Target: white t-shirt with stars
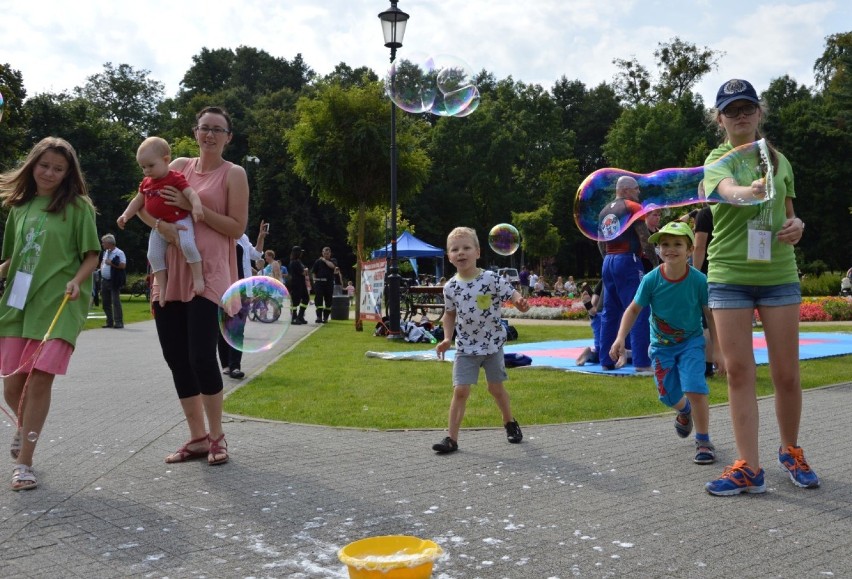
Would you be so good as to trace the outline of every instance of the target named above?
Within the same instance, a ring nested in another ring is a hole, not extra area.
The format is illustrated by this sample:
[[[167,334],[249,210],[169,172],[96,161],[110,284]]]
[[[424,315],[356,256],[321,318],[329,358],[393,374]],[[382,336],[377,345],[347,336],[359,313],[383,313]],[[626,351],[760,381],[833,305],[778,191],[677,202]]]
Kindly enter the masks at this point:
[[[506,341],[506,331],[501,321],[501,305],[511,298],[515,290],[508,280],[489,270],[480,270],[478,275],[472,280],[460,280],[456,274],[446,284],[443,291],[446,311],[456,311],[455,336],[457,353],[473,355],[484,355],[497,353]]]

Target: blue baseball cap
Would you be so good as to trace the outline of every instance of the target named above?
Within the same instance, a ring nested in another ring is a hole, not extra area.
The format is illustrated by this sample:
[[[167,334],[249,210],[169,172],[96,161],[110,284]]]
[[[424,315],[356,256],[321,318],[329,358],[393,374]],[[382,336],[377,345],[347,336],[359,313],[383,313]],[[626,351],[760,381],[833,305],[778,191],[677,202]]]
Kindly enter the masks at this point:
[[[715,107],[718,111],[722,111],[731,103],[737,100],[746,100],[759,105],[760,103],[756,92],[752,84],[745,80],[739,79],[731,79],[722,85],[717,92]]]

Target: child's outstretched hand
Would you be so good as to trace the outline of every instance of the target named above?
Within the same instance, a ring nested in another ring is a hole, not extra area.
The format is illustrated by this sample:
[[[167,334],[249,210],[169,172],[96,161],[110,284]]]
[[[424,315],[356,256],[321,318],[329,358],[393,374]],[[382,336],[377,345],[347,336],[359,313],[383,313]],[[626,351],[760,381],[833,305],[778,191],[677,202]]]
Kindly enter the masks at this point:
[[[521,297],[514,302],[517,309],[521,312],[527,312],[530,308],[529,302],[525,297]]]
[[[122,231],[124,229],[127,222],[127,218],[123,214],[117,218],[117,224]]]
[[[445,352],[450,349],[451,345],[451,340],[445,338],[445,339],[438,343],[435,349],[436,349],[437,356],[439,360],[443,360]]]

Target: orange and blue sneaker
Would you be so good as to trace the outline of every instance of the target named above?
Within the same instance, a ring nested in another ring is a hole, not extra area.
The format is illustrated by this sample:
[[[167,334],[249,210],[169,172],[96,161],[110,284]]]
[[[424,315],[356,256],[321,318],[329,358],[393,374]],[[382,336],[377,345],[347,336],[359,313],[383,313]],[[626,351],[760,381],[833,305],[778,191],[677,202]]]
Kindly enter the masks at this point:
[[[787,474],[795,485],[802,488],[816,488],[820,486],[820,482],[818,477],[808,464],[804,458],[803,451],[800,447],[788,446],[786,450],[779,448],[779,463],[783,472]]]
[[[759,469],[755,472],[752,468],[747,465],[746,461],[737,459],[732,466],[726,468],[719,479],[706,483],[705,487],[708,493],[718,496],[729,496],[744,493],[764,493],[766,490],[764,479],[764,469]]]

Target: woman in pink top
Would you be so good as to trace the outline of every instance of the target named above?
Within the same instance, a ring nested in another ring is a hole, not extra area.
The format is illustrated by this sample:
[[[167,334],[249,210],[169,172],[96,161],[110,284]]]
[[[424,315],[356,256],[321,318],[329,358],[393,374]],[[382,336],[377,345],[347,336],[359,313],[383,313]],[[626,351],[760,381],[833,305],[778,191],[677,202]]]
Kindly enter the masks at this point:
[[[189,429],[189,441],[165,459],[168,464],[206,457],[210,465],[224,464],[229,458],[222,426],[223,384],[217,360],[218,309],[221,296],[237,278],[235,242],[244,232],[247,222],[249,189],[245,169],[224,159],[223,150],[232,138],[231,118],[226,111],[217,107],[207,107],[198,113],[193,131],[200,150],[199,158],[178,158],[171,162],[171,169],[182,173],[201,199],[205,219],[196,224],[195,235],[203,266],[204,290],[198,296],[193,289],[193,275],[178,249],[178,225],[159,221],[142,211],[139,217],[148,225],[155,228],[170,244],[166,255],[170,281],[165,290],[165,307],[158,304],[160,288],[155,283],[151,295],[156,325],[163,355],[172,373],[175,385]],[[167,187],[162,194],[167,203],[183,209],[191,209],[190,201],[175,187]]]

